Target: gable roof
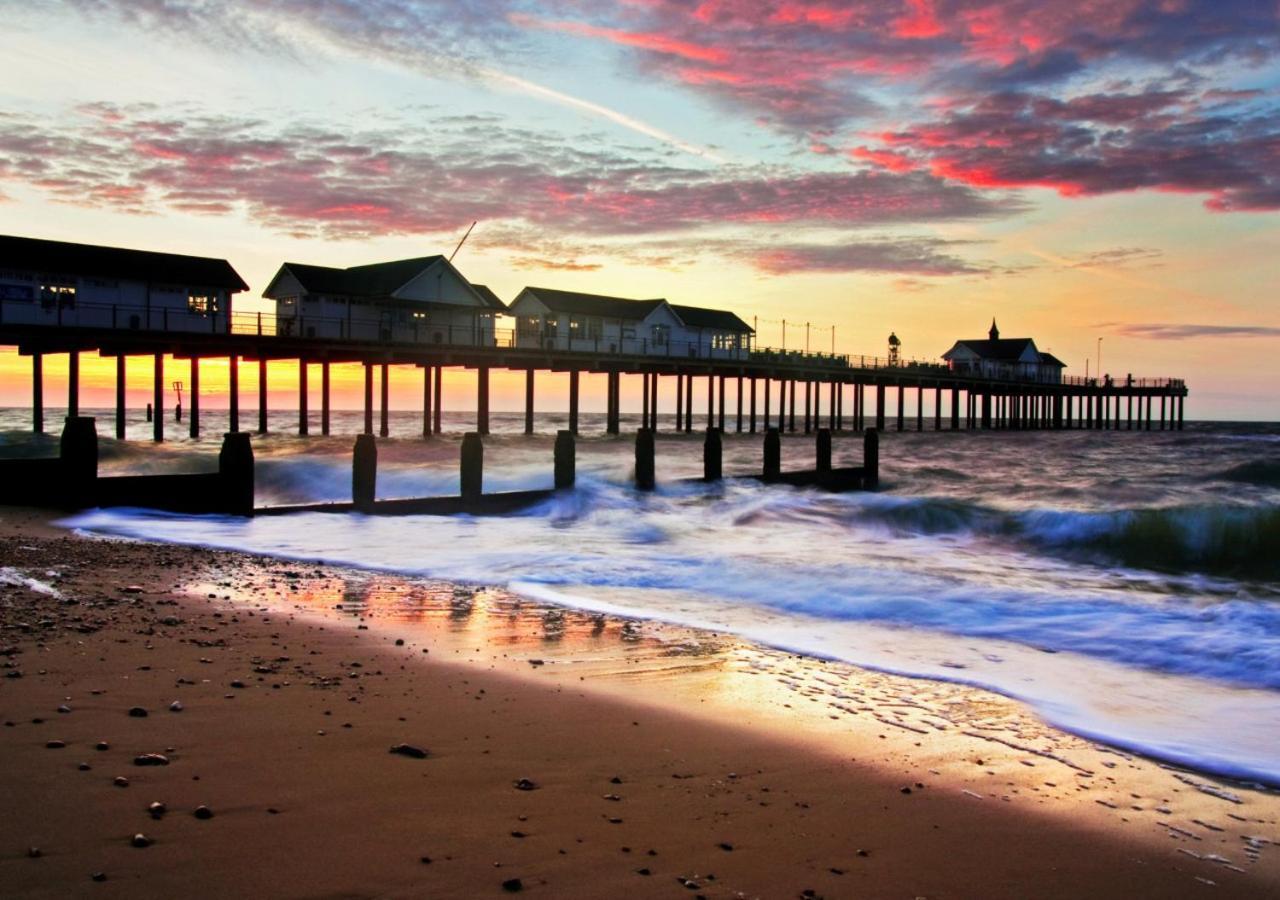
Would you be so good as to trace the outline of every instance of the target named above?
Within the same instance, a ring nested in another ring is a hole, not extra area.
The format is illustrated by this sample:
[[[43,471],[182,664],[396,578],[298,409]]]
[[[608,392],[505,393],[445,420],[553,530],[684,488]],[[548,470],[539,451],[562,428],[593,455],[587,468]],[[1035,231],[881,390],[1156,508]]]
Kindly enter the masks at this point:
[[[1054,366],[1060,368],[1065,368],[1066,364],[1052,354],[1044,352],[1040,352],[1040,358],[1041,364]]]
[[[438,255],[350,267],[345,269],[287,262],[281,267],[291,272],[308,293],[337,294],[359,297],[387,297],[443,258]]]
[[[475,291],[485,302],[490,307],[498,311],[507,311],[507,306],[487,285],[472,283],[471,286]]]
[[[1019,360],[1029,346],[1035,347],[1031,338],[1019,338],[1003,339],[992,340],[958,340],[952,349],[943,354],[943,359],[948,359],[961,347],[968,349],[982,359],[989,360],[1011,362]]]
[[[643,320],[657,307],[667,304],[665,299],[638,300],[536,287],[526,287],[521,293],[530,293],[545,305],[551,312],[619,319]]]
[[[672,309],[686,326],[693,328],[701,328],[744,333],[755,333],[753,329],[734,313],[730,311],[679,305],[671,305]]]
[[[4,235],[0,235],[0,267],[21,270],[34,270],[42,273],[99,277],[137,281],[174,283],[188,286],[219,287],[234,292],[247,291],[249,287],[225,259],[219,259]]]

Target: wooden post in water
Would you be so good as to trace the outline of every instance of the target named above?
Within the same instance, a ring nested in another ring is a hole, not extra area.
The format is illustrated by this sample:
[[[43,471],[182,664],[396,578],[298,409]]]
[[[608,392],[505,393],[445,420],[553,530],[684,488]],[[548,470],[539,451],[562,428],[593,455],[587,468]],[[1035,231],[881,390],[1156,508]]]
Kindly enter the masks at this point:
[[[571,431],[563,429],[557,431],[554,447],[554,484],[556,489],[570,489],[575,485],[576,474],[575,437]]]
[[[676,414],[675,429],[677,433],[683,430],[684,400],[684,377],[682,373],[676,373]]]
[[[373,511],[376,494],[377,466],[377,443],[371,432],[371,422],[369,430],[357,436],[353,451],[352,490],[353,503],[357,511],[368,513]]]
[[[754,376],[750,378],[749,422],[749,432],[753,434],[757,432],[757,380]]]
[[[684,429],[686,433],[692,433],[693,415],[693,375],[686,375]]]
[[[477,431],[481,436],[490,434],[490,400],[489,367],[480,365],[477,369]]]
[[[711,482],[722,480],[722,441],[720,429],[714,426],[708,426],[706,430],[703,453],[704,463],[704,481]]]
[[[225,435],[219,455],[219,472],[222,482],[222,496],[226,505],[225,511],[229,514],[249,517],[254,514],[254,457],[249,434],[228,431]]]
[[[885,393],[886,389],[884,383],[877,383],[875,387],[876,400],[875,423],[875,427],[879,429],[883,429],[885,422]]]
[[[718,381],[718,417],[717,426],[719,431],[723,433],[725,429],[725,418],[726,376],[720,375]]]
[[[461,449],[460,471],[461,493],[464,502],[477,502],[482,495],[483,477],[483,445],[481,437],[477,432],[468,432],[464,434]]]
[[[904,430],[905,402],[905,395],[906,387],[900,381],[898,387],[898,401],[897,408],[896,429],[899,433]]]
[[[867,430],[864,440],[864,489],[877,489],[879,479],[879,429],[872,428]]]
[[[155,413],[153,419],[153,440],[158,443],[164,441],[164,416],[163,412],[164,406],[163,398],[164,384],[164,357],[162,353],[155,353],[154,358],[153,393]]]
[[[190,360],[190,386],[189,435],[191,439],[198,439],[200,435],[200,358],[194,354]]]
[[[766,427],[763,449],[763,481],[768,482],[778,481],[781,471],[781,449],[780,432],[776,427]]]
[[[954,431],[959,429],[959,388],[955,386],[951,387],[950,410],[950,430]],[[879,428],[882,423],[877,423]]]
[[[839,429],[838,418],[838,401],[840,394],[840,390],[836,381],[832,380],[829,384],[829,391],[828,427],[833,430]]]
[[[258,361],[258,434],[266,434],[268,426],[268,390],[267,361],[265,357],[260,357]],[[157,405],[157,413],[161,406]]]
[[[1145,398],[1145,430],[1148,431],[1152,430],[1152,398],[1149,393]]]
[[[922,433],[923,429],[924,410],[923,391],[923,384],[917,385],[917,413],[916,417],[917,431]]]
[[[770,426],[771,420],[771,385],[772,379],[766,376],[764,380],[763,405],[763,423],[766,433]]]
[[[389,363],[383,362],[380,367],[380,425],[379,434],[383,437],[389,436]]]
[[[816,463],[815,468],[819,474],[828,473],[832,470],[832,436],[830,428],[818,428],[816,434],[815,445]]]
[[[373,372],[372,363],[365,361],[364,366],[364,421],[363,434],[372,435],[373,431]]]
[[[527,436],[533,434],[534,428],[535,382],[535,370],[531,367],[526,369],[525,388],[525,409],[524,432]]]
[[[741,434],[744,430],[744,397],[743,393],[744,383],[744,378],[740,373],[737,377],[736,404],[736,432]]]
[[[655,489],[655,441],[653,432],[645,427],[637,430],[635,446],[635,479],[637,489],[646,491]]]
[[[1177,399],[1178,406],[1177,419],[1177,430],[1182,431],[1184,426],[1184,396],[1180,395]]]
[[[810,380],[806,379],[804,383],[804,400],[803,433],[808,434],[812,431],[811,418],[811,411],[813,404],[812,391],[814,383]]]
[[[115,435],[118,440],[124,440],[126,436],[126,357],[121,354],[116,356],[115,427]]]
[[[650,421],[647,426],[655,433],[658,429],[658,396],[659,376],[657,372],[651,373],[650,386]]]
[[[67,508],[80,509],[96,505],[96,486],[98,463],[98,444],[94,417],[69,416],[65,418],[60,440],[61,477],[58,485],[49,485],[53,490],[62,492],[63,503]]]
[[[43,354],[35,351],[32,355],[32,397],[33,419],[33,432],[39,434],[44,432],[43,383]]]
[[[794,433],[796,430],[796,381],[792,379],[789,384],[789,432]]]
[[[569,384],[570,391],[569,402],[569,430],[576,435],[579,433],[578,422],[580,373],[578,369],[572,369],[569,374],[570,375]]]
[[[79,417],[79,351],[71,350],[68,355],[68,392],[67,415],[72,418]]]
[[[716,376],[713,374],[709,374],[707,384],[707,428],[715,426],[715,396]]]
[[[300,357],[298,376],[298,408],[299,412],[298,431],[299,436],[307,436],[309,432],[308,389],[308,367],[305,359]]]
[[[321,436],[329,436],[331,431],[331,376],[329,359],[325,359],[321,363]]]
[[[438,365],[434,367],[433,384],[433,427],[434,433],[438,435],[442,433],[442,366]]]
[[[422,367],[423,375],[423,401],[422,424],[422,435],[424,439],[432,437],[432,367],[428,365]]]
[[[229,358],[229,431],[233,433],[239,432],[239,357],[233,353]]]

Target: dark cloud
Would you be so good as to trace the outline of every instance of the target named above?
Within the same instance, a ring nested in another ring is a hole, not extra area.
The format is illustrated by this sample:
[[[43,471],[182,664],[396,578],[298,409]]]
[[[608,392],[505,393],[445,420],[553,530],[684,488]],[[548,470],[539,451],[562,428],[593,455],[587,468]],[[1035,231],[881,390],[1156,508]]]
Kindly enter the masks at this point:
[[[1167,323],[1138,323],[1113,326],[1115,333],[1128,337],[1159,340],[1182,340],[1200,338],[1267,338],[1280,336],[1280,327],[1247,325],[1218,325]]]

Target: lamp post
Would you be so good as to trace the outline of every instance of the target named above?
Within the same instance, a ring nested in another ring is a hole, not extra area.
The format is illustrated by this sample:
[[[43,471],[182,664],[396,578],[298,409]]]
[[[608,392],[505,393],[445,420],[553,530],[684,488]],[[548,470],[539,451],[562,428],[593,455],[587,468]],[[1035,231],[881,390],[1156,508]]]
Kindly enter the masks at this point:
[[[1102,372],[1101,361],[1101,346],[1103,338],[1101,336],[1097,338],[1097,365],[1096,370],[1098,377],[1101,377]]]

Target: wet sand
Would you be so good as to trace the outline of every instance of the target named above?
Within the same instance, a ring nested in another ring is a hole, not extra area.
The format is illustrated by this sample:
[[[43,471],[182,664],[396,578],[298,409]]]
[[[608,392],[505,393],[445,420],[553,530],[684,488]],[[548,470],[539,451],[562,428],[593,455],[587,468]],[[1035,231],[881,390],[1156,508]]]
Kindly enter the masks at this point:
[[[0,536],[0,886],[11,896],[473,897],[521,893],[549,897],[679,896],[732,897],[1255,897],[1280,893],[1280,801],[1275,794],[1172,769],[1054,731],[1012,700],[962,686],[899,678],[746,644],[731,637],[552,608],[474,586],[466,588],[190,548],[77,538],[48,525],[38,514],[4,511]],[[424,758],[389,751],[401,743],[427,752]],[[168,764],[137,765],[144,754],[161,754]]]

